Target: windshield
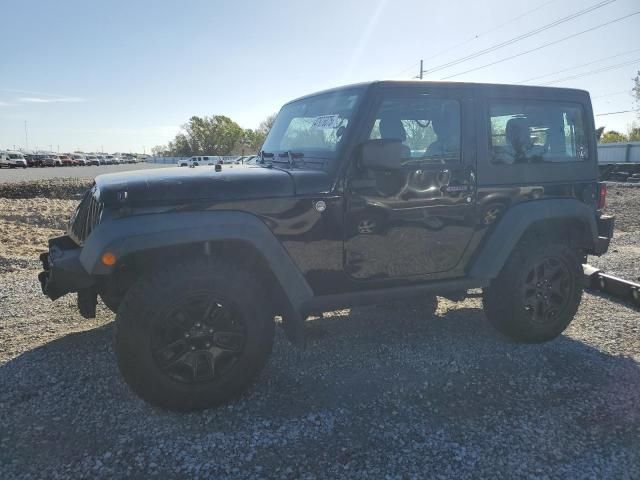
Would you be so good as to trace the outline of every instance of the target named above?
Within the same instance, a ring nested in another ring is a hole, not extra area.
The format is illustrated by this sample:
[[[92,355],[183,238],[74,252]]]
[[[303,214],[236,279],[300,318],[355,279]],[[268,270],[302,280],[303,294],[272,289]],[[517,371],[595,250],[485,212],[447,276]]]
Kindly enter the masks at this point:
[[[349,124],[350,119],[361,96],[361,90],[347,90],[339,92],[323,94],[302,99],[285,105],[278,114],[273,126],[263,146],[263,150],[268,153],[294,151],[310,155],[330,158],[334,156]]]
[[[22,159],[25,158],[21,155],[23,154],[15,154],[11,153],[13,154],[9,154],[9,158],[14,159]]]

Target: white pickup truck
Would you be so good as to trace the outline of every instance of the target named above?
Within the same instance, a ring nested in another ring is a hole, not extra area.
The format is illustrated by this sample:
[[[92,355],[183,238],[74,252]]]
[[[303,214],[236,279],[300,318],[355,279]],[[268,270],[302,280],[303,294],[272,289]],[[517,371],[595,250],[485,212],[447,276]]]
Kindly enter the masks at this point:
[[[24,156],[21,152],[13,151],[7,151],[3,152],[0,152],[0,168],[6,166],[10,168],[17,168],[15,167],[27,168],[27,162]]]
[[[192,167],[208,165],[216,165],[220,160],[220,156],[194,156],[187,159],[182,159],[178,162],[178,166],[185,167]]]

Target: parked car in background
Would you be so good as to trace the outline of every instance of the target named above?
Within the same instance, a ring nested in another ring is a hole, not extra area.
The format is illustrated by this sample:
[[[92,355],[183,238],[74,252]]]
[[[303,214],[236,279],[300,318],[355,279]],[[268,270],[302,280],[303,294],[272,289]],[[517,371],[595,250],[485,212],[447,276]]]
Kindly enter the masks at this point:
[[[6,151],[0,153],[0,167],[17,168],[27,168],[27,162],[22,153],[17,151]]]
[[[77,162],[73,159],[71,154],[60,154],[62,155],[57,155],[57,157],[60,162],[62,166],[73,166],[77,165]]]
[[[64,165],[62,158],[61,159],[62,155],[58,155],[53,154],[49,155],[44,155],[42,160],[43,164],[42,166],[47,167],[59,167]]]
[[[72,159],[76,161],[78,166],[79,165],[84,166],[88,165],[88,164],[84,155],[80,154],[73,154],[72,157]]]
[[[104,156],[104,164],[109,165],[113,165],[114,163],[114,156],[112,155],[108,155]]]
[[[44,155],[34,154],[24,154],[24,157],[27,163],[28,168],[29,167],[34,167],[43,166],[42,160],[43,162]]]
[[[215,165],[221,158],[217,156],[194,156],[187,159],[180,160],[178,165],[182,167],[184,166],[189,167],[206,166]]]
[[[236,163],[248,165],[252,165],[256,164],[260,157],[256,155],[250,155],[252,156],[248,156],[240,157],[240,159]]]
[[[98,158],[94,155],[87,155],[85,158],[87,166],[88,165],[92,165],[99,166],[100,164],[100,162]]]

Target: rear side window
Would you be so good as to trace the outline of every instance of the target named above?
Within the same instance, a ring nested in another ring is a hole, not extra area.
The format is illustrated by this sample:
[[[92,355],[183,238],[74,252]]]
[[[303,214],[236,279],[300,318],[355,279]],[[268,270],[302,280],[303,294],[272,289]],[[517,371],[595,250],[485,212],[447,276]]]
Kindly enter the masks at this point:
[[[490,135],[489,142],[492,164],[551,163],[577,162],[586,160],[589,156],[588,147],[588,140],[585,134],[584,114],[581,105],[535,101],[513,101],[495,101],[490,103],[489,113],[490,117]]]

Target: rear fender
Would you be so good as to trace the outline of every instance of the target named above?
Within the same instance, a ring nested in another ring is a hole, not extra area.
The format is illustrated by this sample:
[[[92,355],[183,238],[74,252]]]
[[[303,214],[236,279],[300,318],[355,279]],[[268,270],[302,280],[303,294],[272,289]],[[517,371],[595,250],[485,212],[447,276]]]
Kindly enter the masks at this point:
[[[556,225],[560,222],[565,225],[571,223],[580,225],[580,231],[584,232],[587,238],[579,238],[580,243],[588,250],[595,248],[598,238],[598,231],[594,209],[577,200],[571,199],[546,199],[532,201],[518,204],[508,209],[502,218],[480,247],[472,259],[469,276],[473,278],[488,280],[496,278],[513,250],[527,230],[538,227],[544,227],[544,222],[550,222]]]

